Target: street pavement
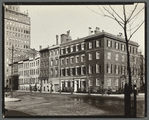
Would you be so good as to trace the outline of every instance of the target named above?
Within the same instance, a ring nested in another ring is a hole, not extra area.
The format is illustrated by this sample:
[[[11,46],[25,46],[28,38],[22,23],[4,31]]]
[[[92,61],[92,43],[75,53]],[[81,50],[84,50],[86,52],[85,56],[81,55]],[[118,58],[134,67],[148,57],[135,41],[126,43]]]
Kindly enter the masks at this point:
[[[6,117],[12,116],[12,113],[13,111],[17,112],[18,110],[18,114],[17,113],[13,115],[13,116],[17,115],[22,116],[20,115],[24,116],[23,114],[31,116],[89,116],[87,115],[96,116],[112,116],[110,115],[123,116],[124,114],[124,98],[123,100],[124,95],[120,94],[121,95],[105,95],[103,96],[99,94],[93,94],[89,95],[85,93],[74,93],[73,95],[64,93],[58,94],[60,93],[50,93],[52,94],[47,93],[31,92],[33,93],[18,91],[13,93],[14,97],[19,99],[22,101],[16,102],[9,101],[5,101],[5,107],[8,111],[5,113]],[[137,105],[137,117],[144,117],[144,108],[145,104],[144,103],[144,99],[143,95],[138,95],[137,98],[138,98]]]

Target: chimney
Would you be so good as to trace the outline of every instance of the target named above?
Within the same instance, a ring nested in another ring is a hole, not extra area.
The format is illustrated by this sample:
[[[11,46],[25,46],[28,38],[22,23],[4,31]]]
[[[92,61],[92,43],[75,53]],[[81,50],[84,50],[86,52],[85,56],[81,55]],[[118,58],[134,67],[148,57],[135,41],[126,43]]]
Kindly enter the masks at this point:
[[[56,45],[58,45],[58,37],[60,36],[56,35]]]
[[[39,47],[39,50],[43,49],[42,48],[41,44]]]
[[[70,30],[67,31],[67,36],[69,36],[70,32]]]
[[[91,27],[89,27],[89,35],[91,35]]]

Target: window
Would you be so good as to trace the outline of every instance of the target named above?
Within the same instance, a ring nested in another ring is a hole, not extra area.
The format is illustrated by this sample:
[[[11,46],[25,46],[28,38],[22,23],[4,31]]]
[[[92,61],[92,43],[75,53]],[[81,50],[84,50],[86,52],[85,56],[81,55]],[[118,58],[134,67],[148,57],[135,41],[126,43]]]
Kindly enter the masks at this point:
[[[92,86],[93,85],[93,81],[89,79],[89,86]]]
[[[115,86],[118,86],[118,79],[116,79],[115,82]]]
[[[68,64],[68,58],[66,58],[66,64]]]
[[[89,53],[89,60],[92,60],[92,55],[93,54]]]
[[[79,44],[76,44],[76,51],[79,51]]]
[[[96,86],[100,86],[100,79],[97,79],[96,77]]]
[[[55,65],[58,65],[58,59],[55,59]]]
[[[110,65],[111,64],[107,64],[107,73],[112,73],[112,64]]]
[[[51,66],[53,66],[53,60],[51,60]]]
[[[100,73],[101,72],[101,68],[100,64],[96,64],[96,73]]]
[[[64,58],[62,58],[61,61],[61,65],[64,65]]]
[[[55,68],[55,74],[57,77],[58,72],[57,68],[56,70]]]
[[[76,56],[76,63],[80,62],[79,61],[79,56]]]
[[[125,60],[125,56],[123,54],[122,56],[122,62],[126,61]]]
[[[81,67],[81,74],[84,75],[86,74],[85,66]]]
[[[108,47],[112,47],[112,41],[108,40],[107,41],[107,45]]]
[[[71,52],[75,51],[73,50],[73,46],[71,46]]]
[[[111,86],[111,78],[108,78],[107,80],[108,86]]]
[[[125,51],[125,45],[123,44],[121,44],[121,50],[124,51]]]
[[[82,54],[81,57],[81,62],[84,62],[85,60],[85,54]]]
[[[70,48],[66,47],[66,53],[68,53],[68,49]]]
[[[134,58],[134,64],[136,64],[136,61],[137,63],[135,56]]]
[[[115,42],[115,48],[118,49],[119,49],[119,43]]]
[[[64,48],[61,49],[61,54],[64,54]]]
[[[118,74],[119,69],[119,65],[115,65],[115,74]]]
[[[96,52],[96,59],[100,59],[100,53],[98,52]]]
[[[92,42],[89,42],[89,49],[92,49]]]
[[[96,47],[100,47],[100,42],[102,41],[96,40]]]
[[[110,59],[111,59],[111,52],[107,52],[107,58]]]
[[[93,72],[93,66],[91,65],[89,65],[89,74],[92,74]]]
[[[125,66],[123,64],[121,67],[121,74],[124,75],[125,73]]]
[[[85,43],[82,43],[81,46],[81,50],[84,50],[85,48]]]
[[[118,54],[115,55],[115,60],[118,61]]]

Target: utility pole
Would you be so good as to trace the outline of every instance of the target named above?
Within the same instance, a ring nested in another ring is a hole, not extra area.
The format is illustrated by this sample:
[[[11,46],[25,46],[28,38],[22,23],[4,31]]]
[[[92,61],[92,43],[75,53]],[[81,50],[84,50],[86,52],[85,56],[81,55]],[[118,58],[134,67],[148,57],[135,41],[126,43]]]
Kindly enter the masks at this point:
[[[13,84],[13,78],[12,80],[13,76],[13,56],[14,46],[12,44],[12,61],[11,74],[11,96],[13,99],[13,88],[12,90]]]

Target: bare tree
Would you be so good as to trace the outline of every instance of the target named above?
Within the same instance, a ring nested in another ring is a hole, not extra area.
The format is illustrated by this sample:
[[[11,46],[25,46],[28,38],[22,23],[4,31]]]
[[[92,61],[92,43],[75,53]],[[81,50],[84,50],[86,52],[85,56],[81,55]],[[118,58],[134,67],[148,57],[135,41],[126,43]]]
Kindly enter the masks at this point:
[[[144,20],[140,20],[142,21],[138,23],[135,22],[137,17],[142,11],[143,13],[144,7],[144,5],[142,8],[138,8],[139,3],[137,3],[133,5],[133,9],[128,12],[126,10],[126,6],[130,7],[129,6],[131,5],[122,5],[122,14],[120,14],[115,10],[113,6],[109,5],[97,6],[99,8],[100,12],[100,13],[93,10],[88,7],[87,8],[91,10],[93,12],[104,17],[107,17],[117,22],[121,27],[123,29],[125,41],[126,41],[127,58],[127,68],[129,79],[129,86],[131,86],[131,76],[130,61],[130,57],[128,47],[129,45],[128,44],[130,40],[132,37],[144,23]],[[135,26],[134,24],[135,23]]]
[[[139,3],[135,3],[132,7],[132,3],[131,5],[121,5],[123,9],[115,10],[115,6],[108,5],[98,6],[97,6],[99,10],[99,12],[97,12],[93,10],[88,7],[87,8],[91,10],[93,12],[101,16],[109,18],[117,22],[119,26],[123,29],[125,42],[126,42],[127,58],[127,71],[129,79],[129,89],[130,87],[129,91],[131,88],[131,83],[132,79],[131,75],[130,60],[130,56],[128,48],[129,44],[129,42],[132,37],[139,29],[144,23],[144,17],[139,23],[137,18],[144,10],[144,6],[140,8],[138,7],[139,5]],[[130,98],[130,91],[129,94],[129,104],[126,104],[130,106],[131,105]],[[129,9],[130,7],[131,6],[132,9],[131,10]],[[121,11],[123,13],[118,13]],[[127,6],[128,8],[126,8]]]

